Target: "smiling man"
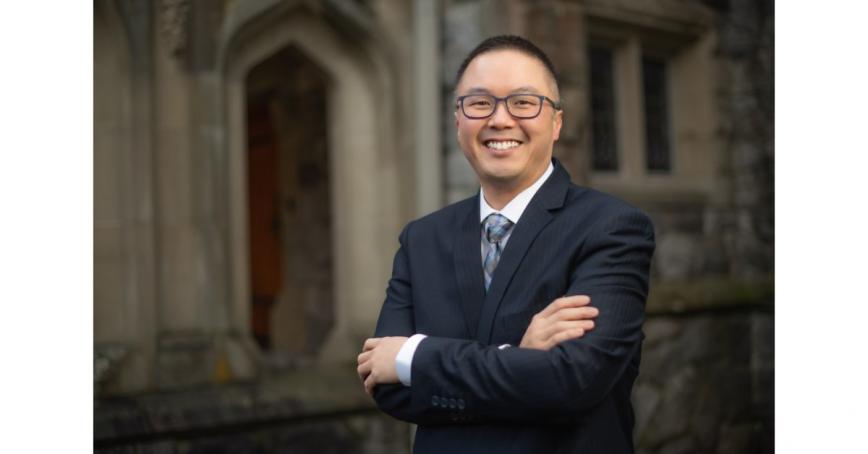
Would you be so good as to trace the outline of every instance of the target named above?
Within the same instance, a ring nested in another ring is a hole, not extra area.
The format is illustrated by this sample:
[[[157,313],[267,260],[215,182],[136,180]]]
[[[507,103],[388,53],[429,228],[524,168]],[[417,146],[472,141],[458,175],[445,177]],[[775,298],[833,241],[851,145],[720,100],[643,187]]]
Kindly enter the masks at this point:
[[[654,247],[653,225],[645,214],[614,197],[572,184],[564,167],[551,155],[563,122],[556,73],[547,56],[529,41],[512,35],[486,39],[469,54],[457,73],[455,115],[458,143],[479,178],[480,193],[408,224],[403,231],[374,338],[366,340],[358,360],[358,375],[383,412],[418,425],[414,448],[415,453],[628,453],[633,451],[631,389],[638,373],[649,266]]]

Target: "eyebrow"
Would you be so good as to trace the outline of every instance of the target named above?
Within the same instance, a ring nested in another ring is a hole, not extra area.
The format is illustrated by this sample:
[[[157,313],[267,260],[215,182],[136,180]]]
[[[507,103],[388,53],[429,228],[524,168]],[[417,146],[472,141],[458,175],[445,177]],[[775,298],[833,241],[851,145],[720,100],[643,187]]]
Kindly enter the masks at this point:
[[[521,93],[527,93],[540,94],[539,90],[533,87],[529,86],[523,86],[512,90],[509,92],[510,94]],[[472,87],[465,93],[470,94],[490,94],[490,91],[488,89],[481,87]]]
[[[536,88],[529,86],[523,86],[518,88],[511,91],[510,93],[533,93],[538,94],[539,92]]]

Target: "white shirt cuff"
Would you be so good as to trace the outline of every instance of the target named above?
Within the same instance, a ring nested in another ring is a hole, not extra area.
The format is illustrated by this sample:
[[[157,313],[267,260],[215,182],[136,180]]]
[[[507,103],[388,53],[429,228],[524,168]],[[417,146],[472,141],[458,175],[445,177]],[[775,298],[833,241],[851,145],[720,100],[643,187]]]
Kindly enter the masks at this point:
[[[423,334],[414,334],[403,344],[396,357],[396,372],[401,383],[406,386],[411,386],[411,367],[413,358],[416,350],[420,342],[427,336]]]

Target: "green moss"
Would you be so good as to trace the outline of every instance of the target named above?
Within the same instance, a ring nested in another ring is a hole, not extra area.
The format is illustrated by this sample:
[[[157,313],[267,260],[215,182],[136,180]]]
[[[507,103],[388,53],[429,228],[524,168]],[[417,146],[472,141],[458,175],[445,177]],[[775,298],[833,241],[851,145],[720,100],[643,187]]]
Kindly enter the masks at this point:
[[[710,277],[688,281],[652,283],[645,312],[651,315],[657,314],[682,313],[707,310],[715,310],[742,307],[755,307],[767,310],[772,309],[774,304],[774,277],[770,275],[752,279],[735,279],[727,277]]]

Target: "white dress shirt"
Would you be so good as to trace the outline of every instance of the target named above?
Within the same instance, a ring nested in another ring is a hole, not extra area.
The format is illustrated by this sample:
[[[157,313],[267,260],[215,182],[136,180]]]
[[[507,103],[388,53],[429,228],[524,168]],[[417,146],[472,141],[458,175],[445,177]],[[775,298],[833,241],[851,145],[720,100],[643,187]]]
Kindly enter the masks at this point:
[[[485,199],[483,189],[480,189],[480,225],[491,213],[499,213],[516,225],[531,200],[553,171],[553,166],[550,162],[545,172],[530,186],[518,194],[499,211],[491,207]],[[412,360],[419,343],[427,336],[423,334],[414,334],[403,344],[396,357],[396,370],[399,380],[406,386],[411,386],[411,370]],[[501,247],[505,248],[513,229],[510,229],[501,241]],[[481,260],[484,260],[485,252],[485,246],[480,240],[481,254]],[[498,347],[502,349],[510,345],[505,344]]]

